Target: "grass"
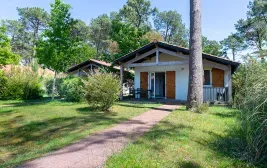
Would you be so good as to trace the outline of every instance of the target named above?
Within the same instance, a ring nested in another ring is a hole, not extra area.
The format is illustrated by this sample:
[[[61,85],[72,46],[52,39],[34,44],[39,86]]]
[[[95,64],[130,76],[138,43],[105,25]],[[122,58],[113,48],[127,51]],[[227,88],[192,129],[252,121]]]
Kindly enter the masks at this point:
[[[159,106],[159,104],[131,104],[126,102],[122,103],[118,103],[112,107],[112,111],[110,113],[89,109],[87,104],[83,103],[69,103],[58,101],[51,102],[46,100],[39,101],[0,101],[0,167],[13,167],[22,163],[23,162],[39,157],[49,152],[60,148],[85,137],[93,133],[95,133],[120,122],[138,115],[154,107]]]
[[[214,106],[209,108],[209,112],[201,114],[186,111],[184,107],[175,111],[157,125],[150,131],[136,141],[130,144],[119,153],[112,156],[106,163],[105,167],[113,167],[120,168],[131,167],[163,167],[167,168],[171,167],[194,168],[211,168],[216,167],[220,168],[237,167],[249,167],[248,164],[238,159],[234,149],[243,144],[232,133],[238,126],[240,112],[237,110],[225,107],[218,107]]]

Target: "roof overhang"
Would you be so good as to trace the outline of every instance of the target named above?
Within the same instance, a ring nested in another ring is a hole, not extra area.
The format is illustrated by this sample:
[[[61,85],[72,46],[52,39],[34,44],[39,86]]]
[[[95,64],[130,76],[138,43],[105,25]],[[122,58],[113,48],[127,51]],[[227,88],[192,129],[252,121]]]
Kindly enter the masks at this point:
[[[116,66],[112,66],[112,64],[106,62],[93,59],[88,59],[88,60],[81,63],[72,67],[67,70],[68,73],[72,72],[87,66],[91,64],[94,64],[100,66],[112,68],[119,71],[120,69],[120,68]]]
[[[125,63],[133,59],[137,56],[145,53],[158,47],[158,48],[162,48],[171,51],[176,52],[180,52],[189,57],[189,50],[190,49],[177,46],[162,42],[156,41],[155,41],[144,46],[116,60],[115,60],[113,64],[116,65]],[[202,55],[203,59],[210,61],[211,61],[225,65],[230,65],[232,69],[232,71],[233,73],[240,64],[239,62],[232,61],[228,59],[221,57],[203,53]],[[156,55],[154,54],[150,54],[152,55],[148,55],[148,57],[152,57]],[[146,59],[142,59],[137,62],[138,63],[142,62]]]

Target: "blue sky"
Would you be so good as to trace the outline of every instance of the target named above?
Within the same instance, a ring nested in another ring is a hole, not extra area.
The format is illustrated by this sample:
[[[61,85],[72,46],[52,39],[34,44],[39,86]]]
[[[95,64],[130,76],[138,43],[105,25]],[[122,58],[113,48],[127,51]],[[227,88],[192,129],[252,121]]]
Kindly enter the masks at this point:
[[[247,6],[250,0],[202,0],[202,27],[203,35],[206,36],[211,40],[222,40],[230,34],[230,33],[235,31],[234,24],[241,18],[246,18]],[[88,24],[92,18],[94,18],[101,14],[108,13],[112,11],[117,11],[125,4],[126,0],[65,0],[65,2],[72,5],[72,10],[71,10],[73,18],[78,18],[84,21]],[[54,0],[0,0],[0,19],[17,19],[18,17],[16,7],[32,7],[34,6],[43,8],[48,11],[50,10],[50,4]],[[167,10],[177,10],[182,16],[184,22],[189,29],[189,0],[151,0],[152,6],[159,8],[160,11]]]

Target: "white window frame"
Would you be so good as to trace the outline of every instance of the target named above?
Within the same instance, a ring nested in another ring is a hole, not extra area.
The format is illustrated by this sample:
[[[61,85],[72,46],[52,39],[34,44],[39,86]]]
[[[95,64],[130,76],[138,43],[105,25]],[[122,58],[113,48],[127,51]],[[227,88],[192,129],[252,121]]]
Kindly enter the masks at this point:
[[[212,81],[212,69],[210,68],[205,68],[203,71],[203,78],[204,76],[204,71],[207,70],[205,71],[210,71],[210,85],[205,85],[203,84],[204,87],[212,87],[213,86]]]

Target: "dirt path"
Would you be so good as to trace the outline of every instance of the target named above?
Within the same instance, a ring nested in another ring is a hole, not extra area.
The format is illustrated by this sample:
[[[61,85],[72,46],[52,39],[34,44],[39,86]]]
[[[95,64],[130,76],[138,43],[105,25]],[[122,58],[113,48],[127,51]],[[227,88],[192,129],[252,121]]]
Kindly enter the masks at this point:
[[[113,153],[118,152],[127,144],[151,129],[151,128],[161,120],[170,114],[170,112],[178,108],[178,105],[162,105],[161,107],[155,108],[144,113],[125,122],[119,124],[100,133],[92,135],[78,142],[64,148],[58,151],[53,152],[43,157],[29,162],[21,166],[23,168],[92,168],[101,167],[105,162]]]

